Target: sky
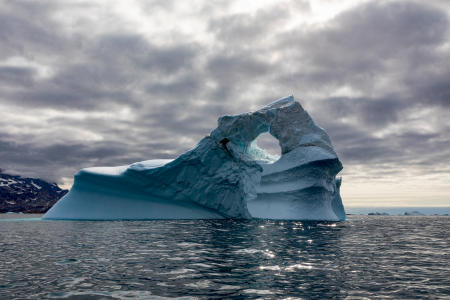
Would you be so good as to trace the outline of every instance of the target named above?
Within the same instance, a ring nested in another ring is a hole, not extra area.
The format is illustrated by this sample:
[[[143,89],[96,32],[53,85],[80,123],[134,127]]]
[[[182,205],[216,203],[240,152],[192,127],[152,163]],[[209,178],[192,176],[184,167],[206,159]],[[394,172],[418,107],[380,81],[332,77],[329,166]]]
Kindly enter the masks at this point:
[[[327,131],[344,166],[342,191],[344,206],[450,206],[450,7],[446,1],[352,1],[348,0],[222,1],[105,1],[12,1],[0,0],[0,167],[5,172],[46,179],[68,188],[72,183],[74,173],[83,167],[123,165],[155,158],[173,158],[194,147],[198,141],[216,127],[218,116],[251,111],[279,98],[293,94],[317,123]],[[277,142],[266,137],[260,144],[271,152],[279,150]]]

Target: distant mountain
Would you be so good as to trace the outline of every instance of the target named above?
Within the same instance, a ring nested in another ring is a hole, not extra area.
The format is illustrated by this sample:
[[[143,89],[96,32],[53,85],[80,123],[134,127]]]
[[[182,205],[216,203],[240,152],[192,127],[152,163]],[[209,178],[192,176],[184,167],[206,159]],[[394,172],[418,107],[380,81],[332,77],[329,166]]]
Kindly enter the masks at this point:
[[[20,176],[5,174],[0,169],[0,213],[11,212],[36,213],[44,213],[56,203],[64,195],[69,191],[60,189],[55,183],[49,183],[43,180],[34,178],[24,178]]]

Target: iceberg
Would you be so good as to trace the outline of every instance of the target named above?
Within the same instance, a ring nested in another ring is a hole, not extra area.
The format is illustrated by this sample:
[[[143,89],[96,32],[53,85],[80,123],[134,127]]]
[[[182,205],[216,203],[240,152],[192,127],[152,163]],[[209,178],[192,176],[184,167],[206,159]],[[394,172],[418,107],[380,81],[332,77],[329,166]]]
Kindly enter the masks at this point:
[[[228,218],[245,219],[254,218],[341,221],[345,220],[345,212],[340,195],[341,178],[335,176],[343,169],[326,132],[315,124],[311,117],[293,97],[289,96],[265,106],[256,111],[218,118],[218,127],[205,137],[192,149],[172,160],[149,160],[118,167],[97,167],[82,169],[74,176],[74,184],[69,193],[62,198],[44,215],[43,219],[79,219],[100,220],[123,219],[221,219]],[[256,140],[259,135],[268,131],[280,143],[281,157],[275,157],[257,146]]]

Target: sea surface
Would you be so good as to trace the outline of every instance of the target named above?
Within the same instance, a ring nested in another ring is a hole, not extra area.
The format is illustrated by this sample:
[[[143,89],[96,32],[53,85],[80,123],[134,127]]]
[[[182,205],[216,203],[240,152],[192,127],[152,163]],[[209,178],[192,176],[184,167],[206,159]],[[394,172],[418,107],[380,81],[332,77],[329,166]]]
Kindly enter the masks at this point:
[[[450,207],[352,207],[346,206],[345,209],[348,214],[366,215],[370,213],[383,213],[391,215],[403,215],[407,214],[416,213],[426,215],[450,215]]]
[[[351,215],[346,222],[336,223],[259,220],[242,221],[230,220],[125,221],[42,221],[35,215],[0,215],[0,299],[259,299],[450,299],[450,216],[371,216]]]

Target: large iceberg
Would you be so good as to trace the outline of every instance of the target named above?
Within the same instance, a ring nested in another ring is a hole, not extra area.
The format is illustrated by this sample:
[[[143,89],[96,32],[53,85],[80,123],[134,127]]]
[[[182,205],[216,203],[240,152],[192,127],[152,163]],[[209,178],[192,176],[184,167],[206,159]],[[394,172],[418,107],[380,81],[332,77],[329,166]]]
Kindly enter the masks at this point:
[[[119,167],[98,167],[82,169],[76,174],[72,189],[44,215],[43,219],[189,219],[254,218],[345,221],[345,213],[339,191],[341,179],[336,177],[342,166],[325,131],[316,125],[301,105],[291,96],[274,102],[254,112],[220,117],[218,121],[218,127],[205,137],[191,150],[172,160],[150,160]],[[272,156],[257,146],[256,138],[267,131],[278,140],[281,148],[281,157]]]

